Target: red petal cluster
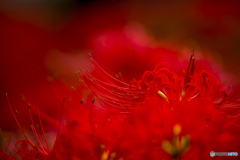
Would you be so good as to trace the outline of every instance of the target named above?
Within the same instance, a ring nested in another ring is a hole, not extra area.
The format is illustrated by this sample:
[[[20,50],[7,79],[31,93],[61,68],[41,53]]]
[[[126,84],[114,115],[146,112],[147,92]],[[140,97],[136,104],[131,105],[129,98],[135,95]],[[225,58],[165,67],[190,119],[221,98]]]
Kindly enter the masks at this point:
[[[239,138],[236,134],[239,133],[239,127],[234,126],[229,119],[229,110],[230,108],[236,117],[239,110],[239,103],[237,98],[230,101],[227,92],[219,82],[215,76],[205,70],[196,71],[197,62],[194,61],[194,56],[192,56],[188,70],[184,77],[180,77],[170,69],[170,66],[164,62],[157,65],[153,71],[146,71],[143,75],[141,80],[132,82],[127,84],[109,75],[91,58],[94,67],[100,78],[93,77],[88,71],[81,70],[78,75],[79,80],[85,87],[89,89],[99,102],[99,106],[91,104],[92,108],[81,112],[85,116],[81,116],[80,120],[69,121],[61,135],[62,137],[55,143],[62,146],[62,151],[57,151],[54,155],[67,152],[70,150],[70,154],[65,159],[83,158],[84,159],[115,159],[139,159],[143,160],[150,159],[204,159],[209,158],[210,151],[237,151]],[[180,126],[180,130],[177,134],[175,130],[176,125]],[[235,105],[234,111],[230,106]],[[104,111],[99,113],[99,108]],[[73,146],[69,147],[69,142]],[[56,145],[57,149],[61,148]],[[178,140],[182,138],[186,140]]]
[[[176,159],[208,159],[211,151],[222,152],[232,152],[237,151],[240,146],[239,137],[240,128],[236,126],[239,119],[240,104],[238,99],[227,94],[229,85],[224,88],[215,76],[205,70],[196,71],[197,62],[192,54],[188,70],[184,76],[179,76],[171,70],[170,66],[164,62],[158,64],[153,71],[146,71],[143,75],[141,80],[129,82],[130,84],[125,83],[120,77],[114,78],[107,73],[91,58],[94,68],[98,76],[94,76],[87,71],[80,70],[77,74],[79,80],[95,97],[93,101],[85,100],[86,107],[83,105],[74,111],[59,135],[58,135],[53,148],[49,154],[40,152],[45,149],[34,148],[39,157],[28,157],[28,159],[75,160],[73,159],[99,160],[130,160],[135,159],[139,160]],[[24,141],[21,145],[21,157],[28,151],[24,145],[29,141]],[[97,100],[98,104],[94,101]]]

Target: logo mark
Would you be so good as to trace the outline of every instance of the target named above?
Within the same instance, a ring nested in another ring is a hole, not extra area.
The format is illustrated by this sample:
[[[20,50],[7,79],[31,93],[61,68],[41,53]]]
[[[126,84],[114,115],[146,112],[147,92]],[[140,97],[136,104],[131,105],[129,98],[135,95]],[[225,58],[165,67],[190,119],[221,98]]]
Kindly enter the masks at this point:
[[[215,152],[213,151],[211,151],[210,154],[211,157],[214,157],[215,156]]]

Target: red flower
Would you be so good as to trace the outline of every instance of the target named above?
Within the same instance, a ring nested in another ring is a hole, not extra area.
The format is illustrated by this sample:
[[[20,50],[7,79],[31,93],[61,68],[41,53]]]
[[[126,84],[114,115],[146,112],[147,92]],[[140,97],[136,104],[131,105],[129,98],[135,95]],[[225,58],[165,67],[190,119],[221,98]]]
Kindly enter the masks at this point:
[[[71,141],[74,146],[70,147],[59,140],[55,144],[65,144],[62,150],[63,155],[66,155],[64,151],[69,150],[71,154],[68,154],[67,159],[79,158],[90,159],[99,159],[100,155],[104,159],[112,159],[116,158],[131,159],[170,159],[174,158],[193,159],[197,156],[201,159],[205,159],[209,157],[210,151],[236,151],[239,145],[236,133],[239,133],[239,128],[233,125],[229,118],[236,116],[235,121],[238,117],[239,104],[238,99],[231,99],[227,93],[228,87],[223,88],[215,76],[205,70],[196,71],[197,61],[191,56],[189,67],[184,77],[180,77],[170,69],[169,65],[164,62],[157,65],[153,71],[146,71],[141,80],[127,84],[110,76],[91,58],[94,67],[100,78],[94,77],[86,71],[82,70],[77,74],[80,81],[99,101],[99,105],[88,103],[94,107],[90,110],[79,112],[86,115],[80,116],[82,120],[76,120],[67,124],[66,131],[62,133],[62,140]],[[104,112],[98,111],[100,108]],[[54,146],[59,149],[58,145]],[[181,142],[178,138],[182,138]]]
[[[240,145],[238,135],[240,130],[238,126],[239,114],[239,99],[234,95],[229,95],[228,92],[230,83],[225,87],[222,86],[214,75],[205,70],[197,70],[197,61],[192,54],[188,68],[184,76],[178,76],[165,61],[157,64],[153,71],[146,71],[143,75],[141,80],[129,82],[129,84],[122,81],[122,77],[114,78],[107,73],[91,58],[93,66],[98,76],[94,76],[87,71],[80,70],[77,74],[79,80],[94,96],[93,100],[81,96],[81,106],[74,109],[74,112],[63,106],[63,109],[70,113],[66,124],[57,138],[52,150],[47,149],[41,141],[35,127],[32,127],[38,142],[38,147],[31,142],[26,135],[26,140],[20,140],[21,144],[21,148],[18,152],[23,158],[36,159],[79,159],[100,159],[104,160],[123,159],[137,159],[141,160],[152,159],[197,159],[208,159],[209,155],[211,151],[218,151],[231,152],[236,151]],[[32,151],[27,148],[28,144],[32,146]]]

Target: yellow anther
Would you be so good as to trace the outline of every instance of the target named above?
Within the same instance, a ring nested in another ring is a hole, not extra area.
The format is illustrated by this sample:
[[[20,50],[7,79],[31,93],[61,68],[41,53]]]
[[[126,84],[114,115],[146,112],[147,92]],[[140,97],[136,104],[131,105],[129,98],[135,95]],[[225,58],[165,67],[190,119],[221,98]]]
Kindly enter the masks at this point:
[[[183,91],[180,97],[180,102],[182,99],[185,95],[185,91]]]
[[[162,140],[162,146],[163,150],[164,150],[169,154],[171,155],[172,153],[172,145],[168,140],[164,140],[163,142]]]
[[[100,146],[100,149],[102,152],[105,147],[102,143]]]
[[[173,130],[174,135],[179,135],[181,132],[181,126],[179,124],[175,124],[177,125],[174,125]]]
[[[167,96],[162,92],[159,90],[157,93],[158,95],[164,99],[169,103]]]
[[[101,160],[107,160],[108,158],[109,153],[105,151],[102,153]]]
[[[174,137],[171,144],[168,140],[166,140],[162,141],[162,148],[175,159],[179,159],[179,156],[183,154],[189,150],[190,148],[190,141],[191,139],[189,135],[188,135],[181,137],[181,141],[179,141],[179,135],[181,131],[181,126],[178,124],[177,124],[173,127]]]
[[[114,152],[110,155],[111,159],[114,159],[116,157],[116,153]]]

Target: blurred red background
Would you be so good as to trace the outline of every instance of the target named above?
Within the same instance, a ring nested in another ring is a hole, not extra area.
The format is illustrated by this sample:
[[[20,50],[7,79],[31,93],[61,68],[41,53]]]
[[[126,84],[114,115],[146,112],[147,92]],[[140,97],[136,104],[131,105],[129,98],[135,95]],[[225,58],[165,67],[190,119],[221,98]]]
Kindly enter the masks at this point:
[[[137,59],[141,70],[152,69],[159,60],[165,60],[172,64],[175,69],[189,58],[193,48],[199,57],[211,58],[212,62],[222,64],[224,69],[229,75],[233,75],[235,71],[239,67],[240,37],[240,22],[239,1],[213,1],[209,2],[204,0],[164,1],[154,0],[150,2],[133,0],[127,1],[100,1],[94,0],[79,1],[75,0],[67,1],[63,0],[57,1],[37,0],[33,2],[29,1],[10,0],[0,3],[0,71],[1,75],[0,86],[0,126],[3,130],[14,131],[18,128],[12,116],[7,104],[5,93],[8,92],[10,101],[14,109],[18,109],[20,123],[30,126],[30,122],[27,112],[26,103],[35,103],[34,87],[39,107],[54,118],[59,116],[61,106],[56,97],[67,97],[67,101],[72,101],[71,86],[80,87],[73,73],[80,67],[89,67],[89,62],[87,53],[91,53],[101,66],[113,75],[121,71],[129,80],[138,76],[133,62]],[[56,90],[56,96],[48,81],[56,82],[52,85]],[[133,46],[137,57],[135,60],[132,48]],[[33,85],[32,72],[34,77],[35,85]],[[148,65],[145,69],[143,63]],[[166,53],[163,57],[160,53]],[[27,99],[23,102],[23,96]],[[236,81],[240,81],[238,76]],[[154,59],[153,64],[150,60]]]

